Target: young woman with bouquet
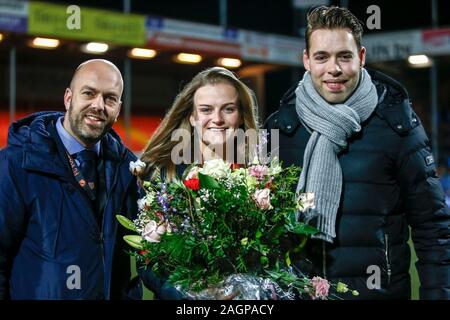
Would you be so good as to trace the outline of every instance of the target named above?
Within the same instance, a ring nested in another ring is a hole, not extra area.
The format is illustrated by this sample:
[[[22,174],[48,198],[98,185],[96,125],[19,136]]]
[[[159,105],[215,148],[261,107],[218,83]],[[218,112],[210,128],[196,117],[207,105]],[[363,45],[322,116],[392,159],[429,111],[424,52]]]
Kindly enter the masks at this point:
[[[251,145],[242,143],[235,145],[234,131],[239,128],[245,131],[251,129],[256,133],[258,125],[257,107],[253,92],[229,70],[219,67],[214,67],[205,70],[196,75],[184,88],[176,98],[172,106],[147,145],[140,160],[145,164],[145,169],[139,170],[140,166],[135,170],[141,182],[153,179],[160,175],[164,181],[170,181],[177,177],[180,178],[186,167],[195,161],[200,164],[207,160],[220,157],[224,160],[229,159],[234,163],[239,160],[243,166],[250,161],[250,154],[254,149],[255,139],[248,139]],[[140,268],[140,275],[145,285],[159,298],[179,298],[178,292],[168,285],[164,285],[164,281],[154,276],[149,268]],[[174,141],[177,131],[183,139]],[[174,156],[174,150],[178,148],[182,151]],[[232,151],[227,153],[227,143],[229,144],[228,149]]]
[[[299,167],[282,168],[274,157],[266,165],[267,155],[263,155],[265,138],[261,133],[258,143],[255,105],[251,91],[228,70],[221,68],[211,68],[197,75],[183,90],[149,143],[140,161],[130,164],[131,171],[139,176],[144,194],[139,201],[139,216],[134,222],[118,215],[122,225],[139,234],[125,236],[125,240],[137,250],[132,253],[136,258],[143,283],[160,299],[293,299],[301,297],[316,299],[327,299],[331,285],[339,292],[350,291],[344,284],[334,285],[319,277],[309,278],[306,269],[299,263],[299,255],[309,235],[318,231],[298,220],[301,212],[314,207],[314,194],[296,194]]]

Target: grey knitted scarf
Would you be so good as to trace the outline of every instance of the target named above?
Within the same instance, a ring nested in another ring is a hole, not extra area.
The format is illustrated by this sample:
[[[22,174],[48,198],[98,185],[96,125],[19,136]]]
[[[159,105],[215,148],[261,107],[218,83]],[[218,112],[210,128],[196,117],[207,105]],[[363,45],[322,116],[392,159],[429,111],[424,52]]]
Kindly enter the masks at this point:
[[[378,98],[376,89],[367,71],[362,68],[359,85],[350,97],[343,104],[331,104],[324,100],[314,88],[309,71],[306,72],[296,91],[296,111],[301,121],[312,133],[305,150],[303,167],[298,184],[297,191],[310,192],[314,193],[315,208],[306,210],[305,215],[306,223],[316,217],[318,233],[312,237],[331,242],[336,237],[335,228],[336,217],[341,197],[343,179],[342,172],[338,158],[338,154],[347,147],[347,140],[355,133],[361,131],[361,123],[371,115],[377,104]]]

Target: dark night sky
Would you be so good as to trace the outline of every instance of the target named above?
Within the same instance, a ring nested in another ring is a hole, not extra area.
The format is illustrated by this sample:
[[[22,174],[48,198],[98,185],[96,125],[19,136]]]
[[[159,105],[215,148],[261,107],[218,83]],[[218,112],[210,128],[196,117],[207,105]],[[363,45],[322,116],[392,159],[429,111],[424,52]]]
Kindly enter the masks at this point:
[[[290,0],[228,0],[228,26],[238,28],[288,35],[294,35],[294,14]],[[388,31],[431,27],[431,1],[427,0],[418,1],[390,0],[348,0],[349,8],[361,21],[365,22],[368,16],[366,10],[369,5],[376,4],[381,8],[381,31]],[[219,0],[153,0],[149,1],[139,0],[131,0],[131,12],[136,13],[166,17],[182,20],[201,22],[218,25],[220,20],[219,13]],[[123,0],[71,0],[54,0],[49,2],[56,3],[77,4],[81,6],[91,6],[119,11],[123,11]],[[450,0],[438,0],[439,26],[450,25],[450,9]],[[339,5],[340,0],[331,0],[329,4]],[[368,34],[371,30],[366,30]]]

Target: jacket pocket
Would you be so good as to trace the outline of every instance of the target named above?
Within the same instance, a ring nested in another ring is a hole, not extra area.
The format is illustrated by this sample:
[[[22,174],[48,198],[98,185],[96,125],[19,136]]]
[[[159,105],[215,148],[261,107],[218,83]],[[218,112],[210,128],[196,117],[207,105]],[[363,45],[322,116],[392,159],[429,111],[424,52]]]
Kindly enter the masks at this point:
[[[49,259],[54,259],[57,252],[58,240],[60,232],[60,227],[62,212],[62,204],[64,200],[62,198],[61,191],[53,187],[52,192],[47,192],[51,189],[46,186],[41,188],[42,190],[37,196],[30,210],[33,214],[28,227],[28,235],[37,250],[41,252],[38,253]]]
[[[387,282],[387,286],[389,286],[391,281],[391,277],[392,273],[390,259],[389,237],[389,235],[388,234],[384,234],[384,246],[385,244],[384,250],[385,258],[386,270]]]

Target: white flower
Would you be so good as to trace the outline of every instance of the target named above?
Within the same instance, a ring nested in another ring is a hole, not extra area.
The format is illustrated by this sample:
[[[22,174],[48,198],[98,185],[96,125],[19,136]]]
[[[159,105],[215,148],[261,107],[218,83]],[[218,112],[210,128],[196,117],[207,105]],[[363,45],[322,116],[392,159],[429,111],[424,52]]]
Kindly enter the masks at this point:
[[[152,220],[146,224],[142,233],[142,237],[146,240],[150,242],[159,242],[162,234],[166,233],[166,226],[163,224],[158,225],[156,221]]]
[[[246,185],[249,190],[251,190],[255,189],[258,183],[258,180],[254,177],[249,175],[247,176],[246,177]]]
[[[254,165],[259,165],[260,163],[258,155],[255,155],[251,164]]]
[[[270,189],[265,188],[265,189],[260,190],[256,190],[253,197],[254,197],[255,200],[257,205],[260,209],[271,209],[273,208],[271,204],[270,203]]]
[[[144,211],[145,209],[145,196],[144,198],[138,199],[138,201],[137,202],[139,211]]]
[[[270,164],[269,171],[269,175],[271,175],[271,176],[279,174],[282,170],[282,169],[281,165],[280,165],[277,157],[274,157],[271,162]]]
[[[129,168],[130,172],[134,175],[138,175],[142,173],[146,167],[146,164],[139,159],[136,162],[130,161]]]
[[[230,175],[231,181],[234,183],[238,183],[246,180],[247,173],[246,169],[242,168],[240,168],[232,171]]]
[[[139,211],[143,211],[148,210],[154,201],[155,197],[155,194],[152,192],[148,192],[147,195],[137,201]]]
[[[230,174],[231,172],[230,165],[225,162],[221,159],[214,159],[212,160],[206,161],[203,166],[199,171],[202,174],[210,176],[214,178],[224,178]]]
[[[298,196],[297,209],[302,212],[304,212],[309,209],[313,209],[315,208],[314,199],[314,193],[308,192],[307,193],[303,193]]]

